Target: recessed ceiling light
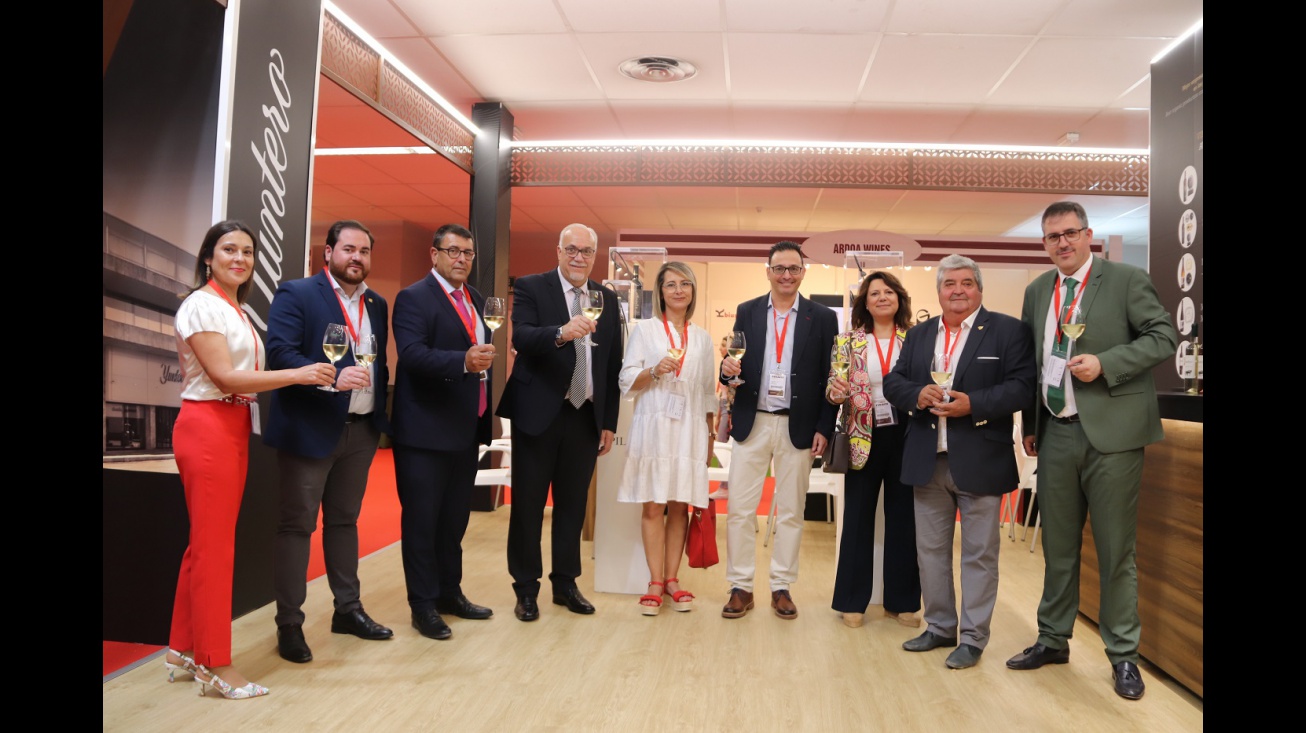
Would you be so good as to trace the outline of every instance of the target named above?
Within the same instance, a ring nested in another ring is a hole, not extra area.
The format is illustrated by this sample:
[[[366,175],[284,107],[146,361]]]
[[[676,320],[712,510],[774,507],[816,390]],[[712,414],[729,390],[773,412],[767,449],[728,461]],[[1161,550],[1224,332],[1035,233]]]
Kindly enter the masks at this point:
[[[696,75],[697,69],[692,63],[669,57],[646,56],[633,58],[623,62],[618,66],[618,70],[627,77],[641,81],[656,83],[667,83],[680,81],[688,79]]]

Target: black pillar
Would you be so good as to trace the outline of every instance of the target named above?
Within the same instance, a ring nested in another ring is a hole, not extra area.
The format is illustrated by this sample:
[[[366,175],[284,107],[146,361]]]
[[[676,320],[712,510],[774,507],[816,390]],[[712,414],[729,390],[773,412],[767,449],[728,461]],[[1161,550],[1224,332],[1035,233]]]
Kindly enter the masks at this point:
[[[472,106],[472,121],[480,130],[474,141],[469,224],[477,254],[470,280],[472,285],[484,296],[510,297],[508,290],[509,227],[511,204],[511,143],[514,121],[512,113],[500,103],[479,103]],[[497,355],[494,363],[491,406],[497,405],[506,379],[507,355],[511,347],[505,330],[495,341]],[[476,510],[495,510],[493,487],[477,486],[470,505]]]

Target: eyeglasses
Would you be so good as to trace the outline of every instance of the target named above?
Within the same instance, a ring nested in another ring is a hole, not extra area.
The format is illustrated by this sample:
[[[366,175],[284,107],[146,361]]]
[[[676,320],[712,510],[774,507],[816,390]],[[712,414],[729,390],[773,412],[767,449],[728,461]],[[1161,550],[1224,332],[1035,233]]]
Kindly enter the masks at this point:
[[[689,282],[677,282],[667,281],[662,284],[662,289],[670,291],[688,291],[693,289],[693,284]]]
[[[580,249],[573,246],[566,246],[563,250],[566,255],[570,258],[578,255],[587,260],[593,258],[596,253],[595,248],[590,248]]]
[[[805,267],[801,265],[794,265],[792,266],[769,266],[768,269],[777,276],[780,276],[786,273],[786,272],[792,276],[797,276],[801,274],[805,271]]]
[[[1059,239],[1064,238],[1067,243],[1076,243],[1080,238],[1080,234],[1088,228],[1084,228],[1070,229],[1063,232],[1048,234],[1043,238],[1047,245],[1052,246],[1056,245]]]
[[[453,246],[445,248],[434,248],[438,251],[444,252],[450,259],[456,260],[461,257],[469,261],[474,259],[476,255],[474,250],[470,249],[464,250]]]

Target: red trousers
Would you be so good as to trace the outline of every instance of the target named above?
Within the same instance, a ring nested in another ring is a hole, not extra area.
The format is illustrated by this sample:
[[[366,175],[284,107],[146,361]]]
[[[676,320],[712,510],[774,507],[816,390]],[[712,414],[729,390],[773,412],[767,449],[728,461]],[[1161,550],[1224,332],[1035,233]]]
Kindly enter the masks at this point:
[[[175,597],[170,636],[170,648],[180,651],[192,651],[195,661],[208,667],[230,666],[234,552],[237,519],[248,471],[248,449],[251,426],[250,408],[218,401],[184,401],[173,431],[174,454],[183,485],[190,523],[189,543],[182,560]]]

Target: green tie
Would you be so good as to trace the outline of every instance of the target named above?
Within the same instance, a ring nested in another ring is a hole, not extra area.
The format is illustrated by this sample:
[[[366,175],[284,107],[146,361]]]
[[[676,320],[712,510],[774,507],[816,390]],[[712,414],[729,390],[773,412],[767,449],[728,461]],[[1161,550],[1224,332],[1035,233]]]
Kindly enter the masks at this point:
[[[1066,293],[1063,307],[1058,317],[1057,325],[1054,329],[1054,342],[1052,350],[1053,355],[1065,358],[1068,352],[1069,339],[1060,337],[1060,324],[1064,322],[1073,304],[1074,293],[1077,282],[1074,278],[1066,277],[1064,281]],[[1064,389],[1060,383],[1056,385],[1049,385],[1047,391],[1047,404],[1053,415],[1058,415],[1065,408],[1065,396]],[[1068,370],[1063,373],[1062,383],[1069,378]]]

